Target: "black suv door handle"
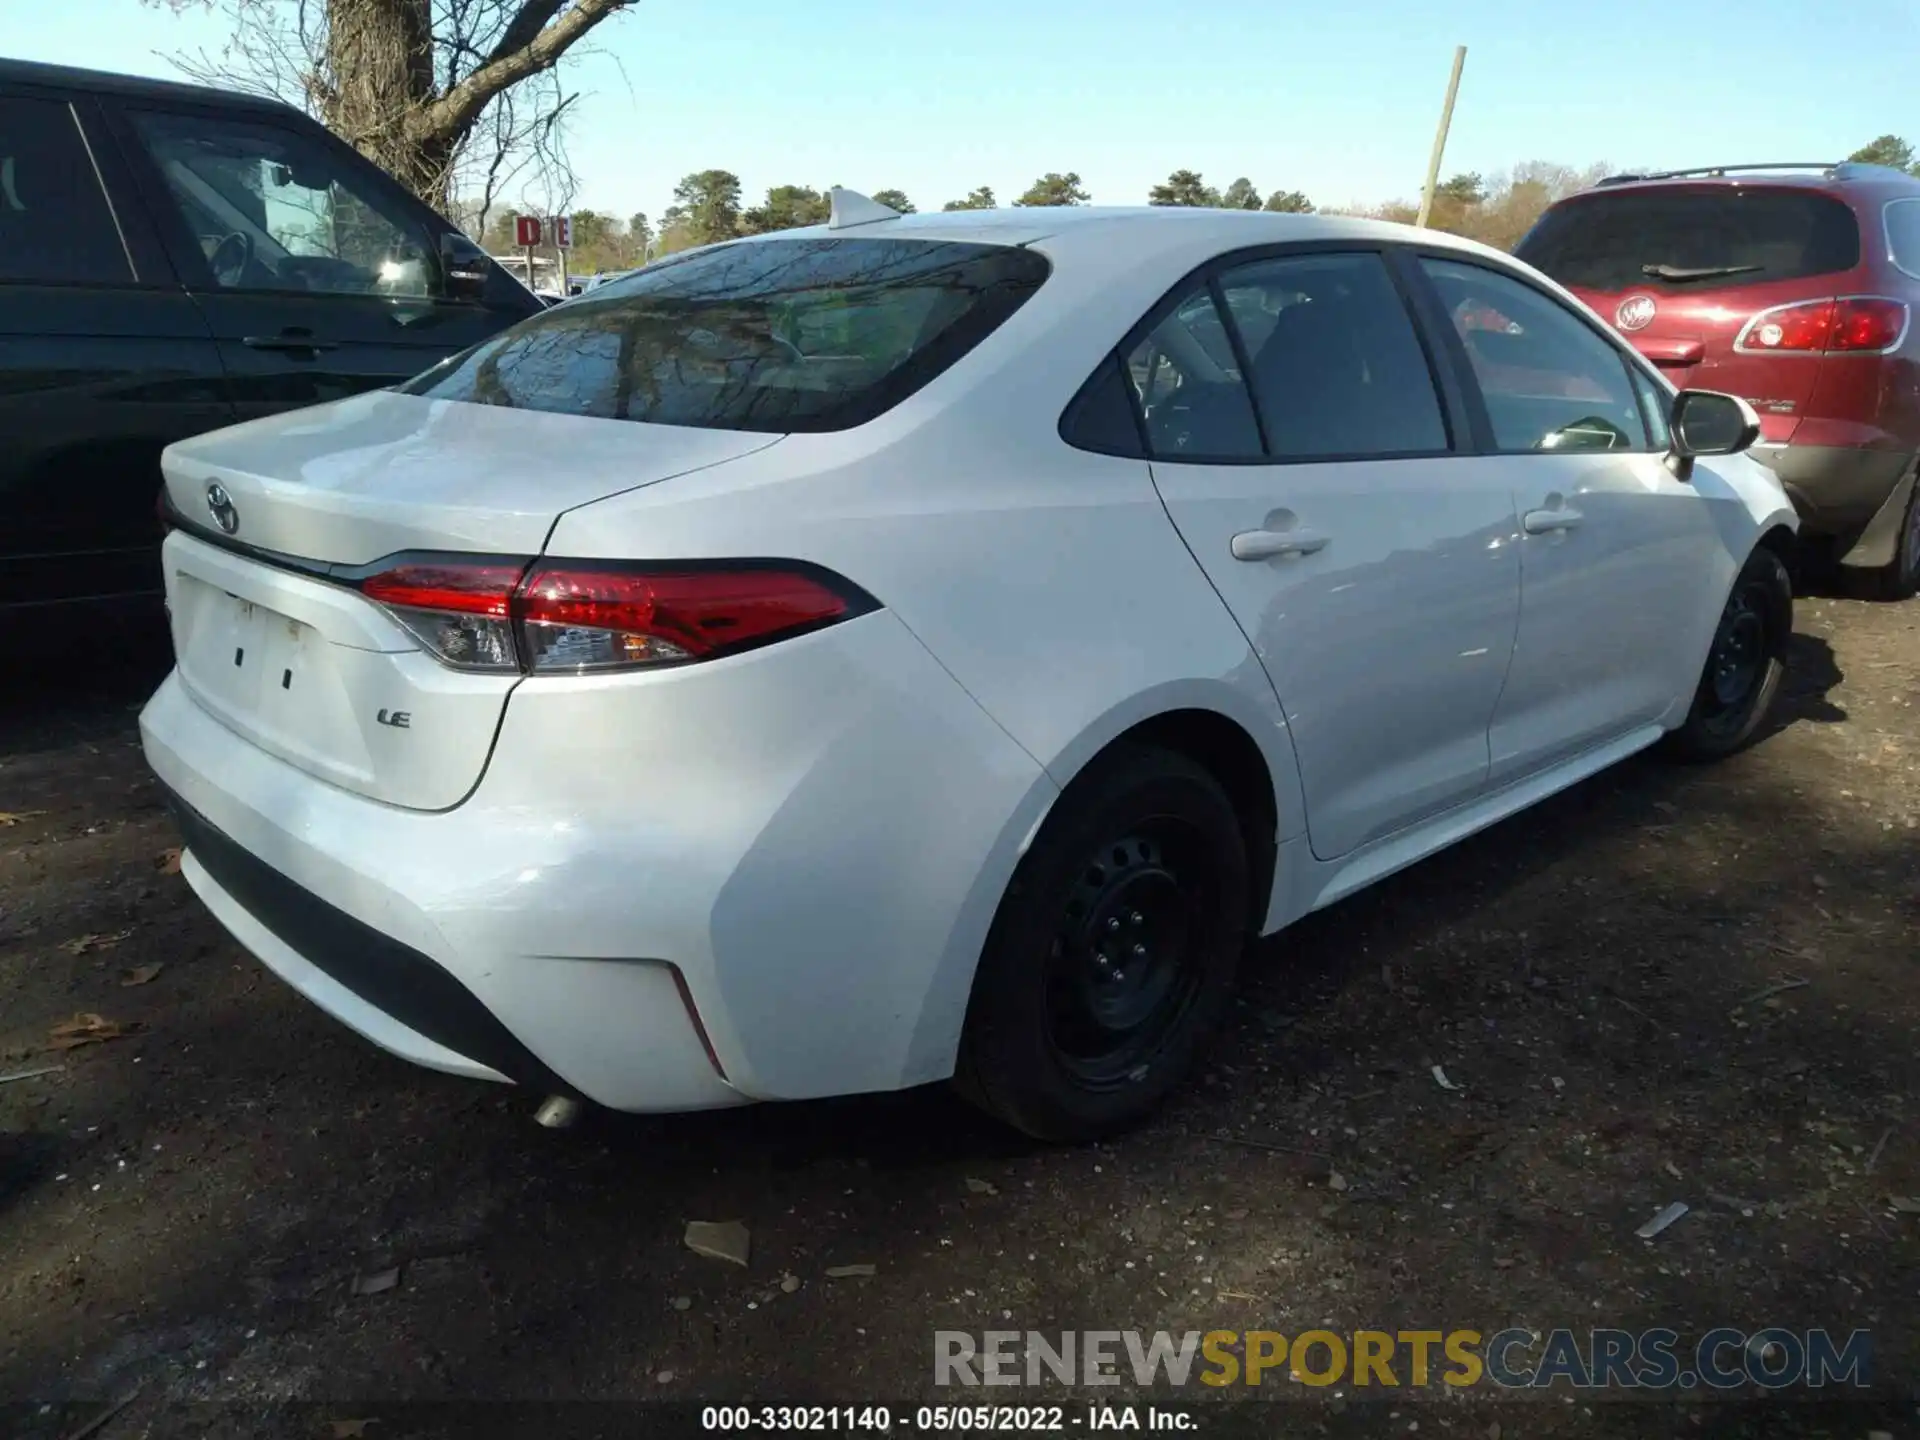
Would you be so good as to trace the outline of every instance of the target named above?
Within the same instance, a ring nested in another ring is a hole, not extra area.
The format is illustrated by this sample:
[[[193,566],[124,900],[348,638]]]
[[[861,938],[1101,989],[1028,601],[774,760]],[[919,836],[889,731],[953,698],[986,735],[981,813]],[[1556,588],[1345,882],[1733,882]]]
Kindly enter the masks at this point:
[[[284,332],[278,336],[243,336],[242,343],[247,347],[265,351],[312,354],[339,348],[336,344],[314,341],[310,335],[297,332]]]

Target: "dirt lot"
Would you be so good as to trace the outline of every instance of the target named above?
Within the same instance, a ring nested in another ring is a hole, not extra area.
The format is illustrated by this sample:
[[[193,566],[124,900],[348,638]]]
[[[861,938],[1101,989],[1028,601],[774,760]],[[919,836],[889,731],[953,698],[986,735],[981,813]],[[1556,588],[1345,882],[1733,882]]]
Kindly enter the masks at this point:
[[[1732,764],[1697,772],[1638,761],[1309,921],[1263,950],[1210,1073],[1149,1131],[1094,1151],[1036,1149],[997,1131],[937,1091],[700,1117],[602,1118],[560,1135],[533,1126],[530,1097],[423,1073],[373,1050],[294,995],[225,938],[163,862],[173,835],[136,749],[135,711],[154,677],[135,666],[90,683],[9,681],[0,708],[0,1074],[60,1062],[60,1073],[0,1085],[0,1399],[47,1401],[0,1415],[0,1432],[65,1434],[85,1402],[140,1395],[97,1434],[164,1433],[187,1401],[325,1401],[284,1433],[336,1434],[323,1423],[391,1400],[609,1398],[892,1400],[929,1397],[934,1328],[1405,1328],[1814,1326],[1874,1332],[1878,1427],[1909,1436],[1920,1390],[1919,1218],[1888,1203],[1920,1192],[1915,936],[1920,925],[1920,607],[1804,600],[1781,730]],[[1866,1434],[1866,1422],[1782,1399],[1684,1408],[1507,1397],[1496,1412],[1507,1434],[1699,1434],[1767,1415],[1793,1433]],[[1375,1404],[1281,1383],[1283,1434],[1365,1419],[1368,1430],[1489,1435],[1485,1410],[1442,1394]],[[693,1255],[681,1242],[689,1218],[746,1221],[754,1249],[747,1269]],[[81,1011],[133,1028],[124,1038],[49,1054],[49,1032]],[[1673,1199],[1693,1211],[1651,1242],[1633,1231]],[[394,1267],[397,1286],[356,1296],[353,1280]],[[828,1278],[828,1266],[874,1265],[872,1278]]]

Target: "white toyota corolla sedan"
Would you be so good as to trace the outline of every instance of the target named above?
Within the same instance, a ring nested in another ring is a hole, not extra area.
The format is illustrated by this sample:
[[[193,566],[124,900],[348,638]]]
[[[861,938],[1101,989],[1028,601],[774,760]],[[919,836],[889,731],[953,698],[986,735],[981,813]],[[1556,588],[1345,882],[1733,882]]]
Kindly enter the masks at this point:
[[[1772,474],[1743,454],[1758,426],[1744,400],[1673,387],[1568,293],[1502,253],[1440,234],[1351,219],[1200,210],[1031,209],[903,216],[841,191],[832,224],[688,252],[531,319],[400,387],[187,440],[167,451],[165,572],[178,666],[143,712],[145,753],[177,803],[187,880],[218,919],[275,973],[378,1046],[429,1067],[628,1111],[662,1111],[893,1089],[951,1077],[990,1111],[1043,1138],[1093,1137],[1139,1119],[1174,1087],[1219,1018],[1247,943],[1653,744],[1708,759],[1748,743],[1774,700],[1791,625],[1792,510]]]

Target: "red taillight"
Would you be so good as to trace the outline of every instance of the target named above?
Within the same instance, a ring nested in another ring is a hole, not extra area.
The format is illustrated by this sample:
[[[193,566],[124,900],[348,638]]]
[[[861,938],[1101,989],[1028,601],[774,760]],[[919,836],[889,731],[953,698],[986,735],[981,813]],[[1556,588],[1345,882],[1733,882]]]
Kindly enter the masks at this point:
[[[621,669],[701,660],[797,634],[844,618],[872,606],[857,590],[808,567],[752,564],[681,569],[604,568],[588,563],[437,559],[404,562],[359,582],[361,592],[384,606],[441,661],[461,669],[547,673]]]
[[[370,598],[387,605],[506,619],[512,595],[527,567],[523,560],[497,563],[429,562],[404,564],[365,579],[359,588]]]
[[[603,668],[690,660],[759,643],[846,616],[850,605],[842,595],[806,574],[775,568],[711,569],[680,571],[612,571],[538,565],[516,597],[515,614],[520,621],[532,670]]]
[[[1764,311],[1751,318],[1736,340],[1735,349],[1743,353],[1878,353],[1892,349],[1904,337],[1910,317],[1905,301],[1876,297],[1844,297],[1802,302]]]

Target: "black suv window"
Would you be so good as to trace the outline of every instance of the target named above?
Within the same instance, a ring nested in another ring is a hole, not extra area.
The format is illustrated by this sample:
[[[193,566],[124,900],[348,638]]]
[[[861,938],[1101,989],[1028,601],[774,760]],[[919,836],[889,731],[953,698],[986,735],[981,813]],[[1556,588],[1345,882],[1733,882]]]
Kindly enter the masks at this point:
[[[0,96],[0,281],[87,283],[127,282],[133,278],[130,262],[71,106],[55,100]]]
[[[429,232],[420,220],[350,171],[343,158],[312,138],[273,126],[184,114],[151,112],[135,115],[136,125],[187,228],[205,256],[221,288],[426,297],[438,290],[438,268]]]
[[[1853,212],[1842,202],[1814,191],[1718,186],[1711,189],[1591,192],[1550,209],[1515,250],[1518,257],[1568,287],[1610,292],[1645,287],[1695,291],[1759,282],[1802,278],[1848,270],[1860,262],[1860,234]]]
[[[1221,275],[1221,289],[1249,360],[1253,391],[1272,457],[1285,460],[1434,453],[1448,449],[1448,434],[1429,365],[1410,317],[1381,257],[1370,252],[1279,257],[1240,266]]]
[[[1034,252],[1014,247],[919,240],[833,237],[740,242],[647,268],[556,307],[407,384],[409,393],[443,399],[593,417],[761,432],[832,431],[863,423],[906,398],[969,352],[1029,298],[1049,274],[1046,260]]]
[[[1437,289],[1468,356],[1488,412],[1496,448],[1504,452],[1588,450],[1641,450],[1648,446],[1647,422],[1629,378],[1626,357],[1568,309],[1530,286],[1481,266],[1427,258],[1421,262]]]

